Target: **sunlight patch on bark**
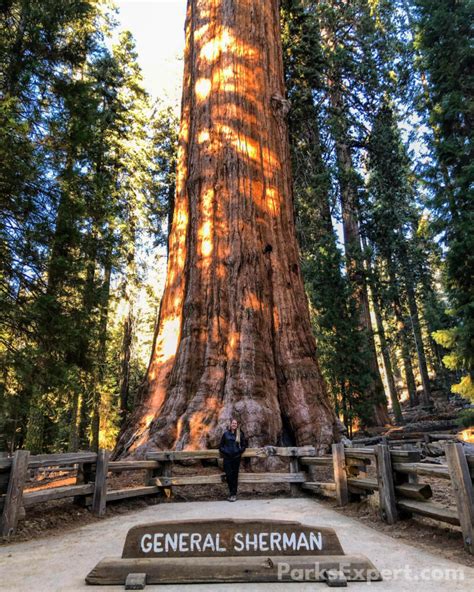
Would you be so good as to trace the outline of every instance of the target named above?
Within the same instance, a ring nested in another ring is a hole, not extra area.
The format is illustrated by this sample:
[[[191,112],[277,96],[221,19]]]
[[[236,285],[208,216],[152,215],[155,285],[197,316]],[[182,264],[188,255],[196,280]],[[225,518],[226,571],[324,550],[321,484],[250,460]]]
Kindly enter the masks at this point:
[[[201,144],[208,142],[210,139],[210,135],[208,130],[204,130],[198,133],[198,143]]]
[[[262,304],[256,294],[252,292],[248,292],[244,300],[244,307],[247,308],[251,309],[255,311],[259,310],[262,306]]]
[[[212,85],[211,80],[205,78],[201,78],[197,80],[195,85],[195,89],[197,97],[200,101],[207,99],[211,91]]]
[[[229,66],[229,67],[220,68],[215,71],[212,77],[212,84],[215,89],[219,88],[222,92],[233,92],[236,90],[235,79],[235,73],[233,67]]]
[[[196,42],[201,40],[202,37],[206,34],[209,29],[209,24],[204,24],[194,32],[194,39]]]
[[[206,221],[202,226],[199,232],[199,236],[201,240],[201,254],[204,259],[203,263],[205,264],[207,259],[209,258],[213,251],[212,236],[213,236],[212,225],[210,221]]]
[[[269,213],[271,213],[275,216],[280,213],[280,203],[281,197],[279,193],[276,188],[272,187],[268,187],[266,190],[266,203]]]
[[[162,331],[162,335],[160,341],[159,347],[161,362],[165,362],[167,361],[176,354],[177,347],[179,339],[181,321],[180,317],[175,317],[164,321]]]
[[[208,420],[209,416],[212,412],[216,412],[220,409],[221,405],[215,397],[206,398],[205,411],[196,411],[191,417],[189,421],[189,442],[185,448],[190,450],[203,448],[205,446],[207,437],[209,433],[211,425]]]
[[[227,27],[221,27],[221,31],[212,39],[202,45],[199,56],[210,64],[216,62],[222,54],[230,52],[242,56],[249,58],[257,57],[257,53],[254,47],[241,41],[234,36]]]

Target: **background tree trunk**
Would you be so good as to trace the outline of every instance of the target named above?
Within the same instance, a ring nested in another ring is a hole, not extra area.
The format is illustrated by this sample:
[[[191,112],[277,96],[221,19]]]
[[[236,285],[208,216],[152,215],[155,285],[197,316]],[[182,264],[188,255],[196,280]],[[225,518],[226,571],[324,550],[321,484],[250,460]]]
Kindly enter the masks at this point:
[[[333,440],[336,421],[319,368],[302,279],[293,216],[289,147],[285,117],[289,106],[285,100],[279,22],[278,1],[188,0],[184,82],[175,207],[169,245],[168,271],[154,349],[141,402],[121,433],[116,454],[140,453],[153,448],[192,448],[216,446],[222,430],[233,414],[240,420],[252,446],[283,443],[313,444],[323,451]]]
[[[336,142],[336,151],[340,176],[342,220],[347,272],[351,284],[359,318],[359,329],[365,336],[365,345],[367,353],[367,371],[370,376],[370,381],[365,396],[367,405],[372,407],[368,424],[382,426],[390,423],[387,406],[387,402],[376,354],[370,310],[367,286],[363,264],[363,256],[358,221],[358,214],[356,188],[354,181],[355,174],[352,161],[352,157],[348,143],[338,138]],[[338,110],[337,101],[335,101],[332,107]],[[335,92],[330,96],[334,97]]]
[[[385,372],[394,419],[398,423],[403,423],[403,417],[400,403],[398,397],[393,371],[389,346],[383,322],[381,302],[378,283],[376,279],[369,280],[370,284],[375,319],[376,321],[377,332],[380,343],[380,348],[384,364]],[[368,271],[373,273],[373,269]]]
[[[127,416],[129,405],[131,361],[133,339],[135,327],[135,308],[138,284],[135,247],[136,241],[136,224],[135,217],[131,211],[128,215],[128,222],[130,237],[127,247],[126,255],[127,259],[126,274],[123,289],[123,296],[126,308],[123,331],[121,358],[120,387],[120,406],[121,424],[125,421]]]
[[[407,268],[405,271],[405,282],[409,311],[418,362],[419,371],[423,390],[421,397],[422,403],[426,406],[431,406],[431,388],[425,352],[419,317],[418,306],[416,298],[413,279],[410,272]]]
[[[410,406],[415,406],[419,403],[412,363],[412,358],[407,334],[408,330],[406,326],[395,273],[391,264],[389,261],[389,275],[391,286],[393,301],[393,308],[397,325],[397,335],[402,357],[406,384],[410,402]]]

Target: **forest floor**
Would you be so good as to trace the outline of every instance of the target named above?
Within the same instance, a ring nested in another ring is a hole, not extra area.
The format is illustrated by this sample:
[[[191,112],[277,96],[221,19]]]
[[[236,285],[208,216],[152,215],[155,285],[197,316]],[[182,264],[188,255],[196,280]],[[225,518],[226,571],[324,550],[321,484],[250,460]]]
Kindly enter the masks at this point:
[[[457,526],[443,525],[424,517],[416,517],[400,521],[391,526],[383,522],[379,516],[376,503],[377,496],[369,496],[363,501],[339,508],[334,500],[317,498],[311,494],[301,493],[301,497],[295,499],[316,499],[321,506],[358,521],[363,525],[382,533],[394,539],[405,542],[449,560],[468,566],[474,567],[474,557],[464,552],[461,532]],[[93,516],[88,509],[74,504],[68,499],[40,504],[27,509],[26,519],[19,522],[17,533],[11,539],[10,543],[22,542],[61,535],[80,526],[97,523],[103,520]],[[175,487],[172,497],[156,496],[111,502],[107,504],[106,520],[112,520],[147,508],[151,506],[200,501],[217,501],[225,499],[227,494],[225,485]],[[258,485],[242,484],[239,489],[239,500],[275,500],[289,495],[289,485]],[[447,507],[453,507],[453,500],[449,481],[425,477],[423,481],[432,484],[433,500]],[[127,472],[110,478],[110,489],[116,489],[143,485],[145,475],[141,472]],[[215,474],[218,469],[214,466],[182,466],[176,465],[173,474]],[[324,468],[318,476],[319,480],[330,480],[330,476],[323,474]],[[49,485],[58,480],[48,479],[43,486]],[[5,546],[7,542],[0,542],[0,546]]]
[[[163,520],[181,519],[224,518],[256,519],[261,518],[296,520],[315,526],[334,528],[346,554],[364,554],[382,573],[384,581],[371,584],[379,592],[413,592],[414,582],[418,592],[429,592],[441,588],[448,592],[462,592],[474,587],[474,569],[442,557],[437,548],[421,549],[401,537],[396,540],[387,530],[382,532],[372,524],[354,518],[347,512],[337,511],[329,505],[308,497],[268,499],[245,499],[245,494],[233,505],[225,501],[190,502],[186,504],[171,500],[139,509],[136,504],[133,512],[131,504],[126,504],[128,511],[119,517],[114,510],[108,511],[108,518],[85,524],[84,520],[70,521],[62,532],[55,529],[57,536],[17,543],[13,541],[0,548],[0,570],[2,574],[2,587],[10,592],[64,592],[86,589],[83,578],[105,556],[120,557],[126,533],[132,526]],[[146,587],[151,590],[158,589],[173,592],[202,592],[212,590],[219,592],[250,590],[274,592],[292,590],[304,592],[317,589],[318,584],[308,583],[274,584],[252,584],[172,586]],[[348,587],[355,592],[367,590],[367,583],[350,583]],[[107,591],[123,590],[122,586],[108,586]],[[319,587],[322,591],[326,586],[320,583]]]

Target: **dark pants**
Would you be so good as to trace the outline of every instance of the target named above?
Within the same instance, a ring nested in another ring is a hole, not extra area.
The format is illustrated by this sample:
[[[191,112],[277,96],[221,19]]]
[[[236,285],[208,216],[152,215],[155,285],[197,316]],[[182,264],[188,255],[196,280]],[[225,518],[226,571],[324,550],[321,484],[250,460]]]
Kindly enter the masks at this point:
[[[236,458],[224,458],[223,463],[224,470],[226,477],[227,483],[229,488],[229,492],[230,496],[234,496],[237,494],[238,478],[240,463],[240,456]]]

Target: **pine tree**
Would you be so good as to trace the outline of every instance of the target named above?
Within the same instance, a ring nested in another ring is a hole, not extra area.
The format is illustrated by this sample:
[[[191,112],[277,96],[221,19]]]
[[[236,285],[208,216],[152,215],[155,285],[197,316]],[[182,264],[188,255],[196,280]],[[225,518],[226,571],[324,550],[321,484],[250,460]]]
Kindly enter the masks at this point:
[[[55,230],[52,212],[57,210],[61,192],[60,185],[65,185],[66,180],[56,169],[60,157],[55,152],[52,131],[60,117],[63,75],[83,62],[85,54],[93,50],[100,35],[97,29],[99,19],[98,6],[96,2],[71,1],[67,3],[43,2],[25,2],[20,0],[7,3],[2,7],[0,38],[2,68],[1,89],[5,140],[13,151],[2,155],[2,192],[6,199],[2,213],[2,233],[10,256],[4,259],[9,267],[3,276],[7,283],[2,307],[11,329],[7,347],[8,354],[4,360],[4,392],[8,394],[7,401],[22,400],[22,417],[16,430],[22,440],[25,433],[25,415],[29,407],[38,417],[39,422],[29,422],[37,428],[36,446],[40,448],[43,414],[40,408],[37,379],[43,376],[45,368],[40,364],[36,367],[38,349],[45,346],[37,332],[44,311],[40,307],[47,297],[48,288],[46,276],[49,263],[48,249]],[[52,389],[60,371],[49,351]],[[16,412],[7,406],[6,414],[15,416]],[[34,399],[38,404],[30,404]]]
[[[472,17],[472,7],[471,2],[422,0],[411,0],[416,28],[415,45],[419,55],[418,67],[426,77],[426,88],[423,107],[428,110],[432,133],[431,143],[435,160],[430,174],[435,187],[433,205],[438,215],[438,227],[444,232],[444,240],[448,250],[446,258],[446,285],[452,306],[451,315],[456,323],[456,327],[435,333],[437,341],[453,351],[445,359],[450,370],[463,369],[468,372],[459,385],[453,388],[464,395],[474,396],[473,378],[474,324],[474,291],[472,280],[474,273],[474,246],[472,228],[474,220],[474,210],[472,194],[472,126],[473,122],[472,93],[472,57],[470,24]]]
[[[411,245],[413,228],[416,224],[417,215],[413,190],[410,184],[410,167],[400,136],[392,108],[386,103],[381,108],[375,119],[368,147],[368,169],[369,173],[368,186],[370,203],[368,214],[369,220],[367,230],[377,251],[380,255],[389,278],[395,314],[398,324],[399,336],[405,368],[407,382],[412,402],[416,402],[408,352],[407,332],[412,329],[423,388],[423,402],[428,405],[430,401],[430,386],[424,345],[421,331],[416,294],[416,285]],[[407,303],[408,312],[406,320],[402,310],[402,297]]]
[[[289,124],[293,169],[295,209],[298,235],[302,259],[302,270],[309,299],[322,370],[327,380],[336,407],[350,431],[355,419],[365,424],[371,424],[372,413],[364,395],[372,379],[366,370],[368,364],[363,338],[356,321],[356,303],[351,294],[350,285],[342,275],[343,259],[337,244],[332,218],[334,207],[330,202],[333,194],[330,161],[319,127],[324,121],[318,107],[325,90],[322,78],[323,62],[319,25],[314,13],[298,0],[288,0],[282,4],[282,28],[287,92],[291,105]]]
[[[363,373],[371,377],[365,390],[368,424],[383,425],[389,421],[386,404],[386,397],[379,369],[374,340],[360,231],[360,211],[359,196],[363,182],[357,167],[358,156],[355,147],[361,140],[360,136],[364,129],[363,121],[364,113],[371,103],[366,90],[374,87],[369,77],[377,75],[376,68],[369,68],[372,57],[367,50],[375,39],[374,23],[368,3],[362,0],[357,2],[322,2],[318,11],[325,62],[326,90],[328,103],[328,123],[334,143],[335,161],[344,239],[346,270],[356,308],[362,349],[365,353],[365,367]],[[360,96],[369,98],[368,106],[360,102]]]
[[[123,272],[130,275],[130,256],[143,242],[162,240],[163,231],[149,223],[166,217],[159,192],[154,124],[149,122],[152,113],[149,98],[144,91],[131,36],[125,32],[111,51],[103,41],[110,31],[110,22],[101,2],[72,0],[66,3],[11,2],[5,10],[1,40],[1,59],[5,61],[3,85],[5,127],[1,130],[14,149],[13,159],[2,153],[9,165],[1,168],[0,181],[6,198],[1,230],[5,248],[1,298],[2,319],[9,328],[0,352],[3,384],[0,399],[10,447],[24,444],[34,452],[99,446],[101,413],[109,419],[106,428],[113,434],[116,402],[111,394],[116,384],[108,366],[110,310],[116,284],[115,277]]]

